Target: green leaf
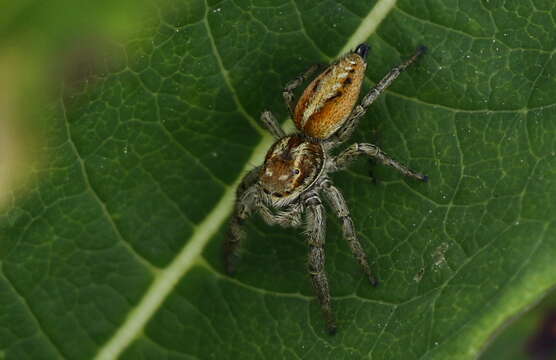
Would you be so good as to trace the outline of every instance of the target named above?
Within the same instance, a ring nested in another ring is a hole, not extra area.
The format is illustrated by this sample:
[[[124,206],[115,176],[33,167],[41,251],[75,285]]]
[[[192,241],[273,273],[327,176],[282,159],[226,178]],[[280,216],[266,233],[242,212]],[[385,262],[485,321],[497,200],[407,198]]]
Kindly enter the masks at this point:
[[[492,334],[509,319],[539,299],[556,281],[556,140],[556,57],[556,4],[549,0],[418,1],[190,1],[153,4],[150,15],[135,34],[79,89],[66,89],[55,104],[42,111],[39,121],[42,137],[31,151],[40,159],[31,176],[19,186],[0,221],[0,354],[6,358],[180,358],[277,358],[468,359],[476,357]],[[348,201],[361,242],[373,261],[382,285],[376,289],[368,286],[342,237],[337,218],[328,214],[327,268],[340,333],[328,337],[305,270],[306,246],[302,230],[266,226],[257,217],[249,221],[242,262],[235,279],[223,274],[219,249],[233,202],[235,186],[246,171],[259,164],[272,140],[258,125],[259,112],[269,107],[282,119],[287,118],[280,88],[312,63],[329,62],[364,40],[372,46],[365,90],[423,43],[430,51],[419,64],[407,70],[367,113],[352,141],[374,142],[396,158],[431,176],[428,184],[418,183],[382,166],[373,166],[374,184],[366,160],[332,177]]]

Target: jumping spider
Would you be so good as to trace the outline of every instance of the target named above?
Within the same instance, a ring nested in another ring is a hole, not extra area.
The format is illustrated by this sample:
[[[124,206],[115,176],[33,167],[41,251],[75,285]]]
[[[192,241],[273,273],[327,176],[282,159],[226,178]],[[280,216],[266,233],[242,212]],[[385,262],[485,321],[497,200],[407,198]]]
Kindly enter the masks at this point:
[[[263,164],[250,171],[242,180],[237,190],[237,199],[224,246],[225,267],[228,273],[234,273],[240,242],[243,235],[242,224],[253,212],[257,211],[268,224],[298,227],[305,224],[309,247],[308,270],[325,319],[328,332],[332,334],[336,332],[336,324],[331,305],[331,300],[325,266],[325,211],[319,194],[323,192],[342,224],[343,234],[353,254],[370,282],[374,287],[378,283],[369,266],[367,256],[358,240],[347,205],[342,194],[333,184],[327,174],[344,168],[359,155],[365,155],[394,168],[403,174],[426,182],[428,177],[410,169],[391,158],[375,145],[367,143],[355,143],[335,157],[329,154],[331,150],[349,138],[366,110],[385,89],[410,65],[427,50],[420,46],[411,58],[393,69],[364,97],[359,105],[355,107],[364,77],[369,47],[364,43],[357,46],[355,50],[328,67],[309,84],[293,108],[293,90],[303,83],[318,67],[314,66],[284,87],[283,96],[298,131],[290,135],[286,135],[270,111],[264,111],[260,117],[267,129],[277,140],[268,151]],[[305,212],[305,222],[302,217]]]

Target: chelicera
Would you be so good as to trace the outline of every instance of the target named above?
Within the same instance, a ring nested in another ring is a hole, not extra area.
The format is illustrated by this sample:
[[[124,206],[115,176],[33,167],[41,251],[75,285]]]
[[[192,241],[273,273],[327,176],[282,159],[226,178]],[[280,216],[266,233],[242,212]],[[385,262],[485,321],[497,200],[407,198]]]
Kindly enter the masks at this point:
[[[235,272],[240,241],[243,236],[242,224],[252,214],[257,211],[267,223],[295,227],[304,226],[309,250],[308,261],[308,270],[325,319],[328,332],[332,334],[336,332],[337,327],[331,304],[331,300],[325,266],[325,253],[324,248],[326,228],[325,209],[320,194],[324,195],[341,222],[344,236],[353,254],[372,286],[378,283],[369,266],[367,256],[359,242],[347,204],[340,190],[334,186],[328,175],[344,168],[360,154],[375,159],[383,164],[392,167],[405,175],[426,182],[428,177],[412,170],[391,158],[375,145],[367,143],[355,143],[335,157],[330,154],[331,150],[349,138],[367,109],[375,100],[407,67],[413,63],[426,51],[426,47],[419,47],[411,58],[393,69],[364,96],[360,104],[356,105],[364,78],[369,47],[361,43],[355,50],[329,66],[310,83],[299,98],[295,106],[293,90],[299,86],[318,68],[314,66],[284,87],[283,96],[297,129],[297,133],[286,135],[270,111],[264,111],[261,116],[262,121],[267,129],[277,140],[268,151],[263,164],[250,171],[242,180],[238,188],[235,208],[224,245],[224,258],[226,270],[230,275]]]

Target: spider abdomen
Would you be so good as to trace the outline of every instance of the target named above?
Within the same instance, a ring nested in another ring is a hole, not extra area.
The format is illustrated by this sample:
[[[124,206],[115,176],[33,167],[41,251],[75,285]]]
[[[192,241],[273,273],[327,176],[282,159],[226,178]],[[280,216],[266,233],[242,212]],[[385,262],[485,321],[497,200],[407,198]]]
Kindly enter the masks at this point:
[[[344,124],[358,99],[366,67],[365,58],[367,47],[358,52],[350,53],[336,63],[331,65],[310,83],[299,99],[294,111],[294,121],[298,129],[309,136],[318,139],[327,139]]]

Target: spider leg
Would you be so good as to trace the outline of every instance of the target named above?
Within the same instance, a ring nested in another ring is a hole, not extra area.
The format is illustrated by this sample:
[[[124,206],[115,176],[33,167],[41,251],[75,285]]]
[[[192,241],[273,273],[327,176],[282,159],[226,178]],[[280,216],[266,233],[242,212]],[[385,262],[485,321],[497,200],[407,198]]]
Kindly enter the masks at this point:
[[[346,202],[341,192],[334,186],[330,180],[326,180],[323,184],[323,190],[336,214],[340,219],[342,223],[343,235],[347,241],[351,251],[367,277],[370,283],[374,286],[378,286],[378,281],[372,273],[368,262],[368,258],[359,241],[358,240],[352,219]]]
[[[341,153],[335,158],[333,159],[332,172],[346,167],[348,163],[358,156],[361,155],[365,155],[374,158],[383,164],[392,167],[402,173],[403,175],[413,177],[419,180],[426,182],[428,181],[428,176],[424,175],[413,170],[393,159],[386,154],[379,148],[375,145],[367,143],[355,143]]]
[[[250,216],[256,205],[257,201],[257,194],[258,190],[256,186],[257,177],[260,170],[260,166],[246,174],[237,189],[235,207],[223,245],[223,251],[225,270],[230,275],[234,273],[237,261],[239,257],[238,254],[241,240],[244,235],[243,224],[246,219]]]
[[[320,67],[320,64],[316,64],[311,66],[302,74],[298,76],[293,80],[288,83],[284,88],[282,94],[287,107],[289,111],[291,116],[293,116],[293,111],[294,107],[293,105],[294,95],[293,90],[299,86],[313,73]]]
[[[358,123],[358,120],[366,113],[367,109],[397,78],[403,71],[417,60],[420,56],[426,52],[426,47],[420,46],[416,51],[412,57],[401,64],[395,67],[366,94],[359,105],[355,106],[345,124],[338,131],[332,140],[335,145],[343,142],[351,136]]]
[[[329,286],[327,276],[325,270],[325,253],[324,248],[326,225],[325,221],[324,208],[318,195],[314,194],[306,200],[307,210],[307,227],[306,231],[308,238],[309,251],[308,260],[308,268],[311,278],[313,287],[319,301],[326,323],[327,330],[330,334],[334,334],[337,328],[333,312],[331,306],[331,300]]]
[[[266,110],[262,112],[261,116],[261,120],[267,129],[271,134],[274,138],[278,139],[284,137],[285,135],[284,131],[283,130],[275,117],[269,110]]]

